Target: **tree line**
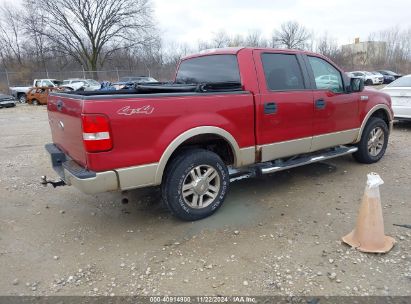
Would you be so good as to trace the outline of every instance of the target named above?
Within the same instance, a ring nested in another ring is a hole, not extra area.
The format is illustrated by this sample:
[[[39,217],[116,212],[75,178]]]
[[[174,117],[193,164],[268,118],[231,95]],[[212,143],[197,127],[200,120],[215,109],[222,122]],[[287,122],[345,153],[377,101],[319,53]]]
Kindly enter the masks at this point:
[[[212,38],[206,41],[199,40],[189,45],[176,42],[164,42],[153,18],[153,8],[150,0],[24,0],[22,5],[3,4],[0,10],[0,89],[5,90],[8,84],[17,84],[53,74],[50,78],[66,78],[74,76],[70,71],[84,71],[80,75],[100,80],[116,80],[121,73],[133,71],[163,80],[170,79],[180,58],[188,54],[211,48],[246,46],[302,49],[320,53],[330,58],[346,70],[386,68],[403,73],[411,73],[411,29],[401,29],[397,27],[370,34],[367,40],[385,42],[386,47],[382,50],[376,50],[373,44],[369,45],[360,60],[355,60],[352,51],[340,47],[335,38],[326,33],[319,35],[298,22],[292,21],[285,22],[272,32],[271,37],[264,37],[259,30],[250,31],[244,35],[233,35],[223,30],[214,32]],[[111,71],[109,74],[97,71]]]

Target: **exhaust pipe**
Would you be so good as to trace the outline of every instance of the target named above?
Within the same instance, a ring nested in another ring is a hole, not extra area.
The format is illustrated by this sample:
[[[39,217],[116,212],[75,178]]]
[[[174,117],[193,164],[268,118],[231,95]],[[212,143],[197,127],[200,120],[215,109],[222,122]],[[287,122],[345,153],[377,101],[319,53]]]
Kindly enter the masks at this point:
[[[54,188],[61,186],[65,186],[66,184],[63,180],[57,181],[47,180],[47,177],[45,176],[41,176],[41,184],[46,187],[49,184],[51,184],[53,187]]]

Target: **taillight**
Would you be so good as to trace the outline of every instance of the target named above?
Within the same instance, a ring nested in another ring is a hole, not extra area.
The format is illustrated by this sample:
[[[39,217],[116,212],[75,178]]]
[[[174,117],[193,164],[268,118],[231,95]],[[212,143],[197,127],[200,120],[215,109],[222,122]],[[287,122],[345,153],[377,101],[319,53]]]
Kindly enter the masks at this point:
[[[110,126],[108,118],[104,115],[98,114],[83,114],[82,117],[83,139],[84,145],[87,152],[98,152],[107,151],[113,148],[112,141],[111,137]]]

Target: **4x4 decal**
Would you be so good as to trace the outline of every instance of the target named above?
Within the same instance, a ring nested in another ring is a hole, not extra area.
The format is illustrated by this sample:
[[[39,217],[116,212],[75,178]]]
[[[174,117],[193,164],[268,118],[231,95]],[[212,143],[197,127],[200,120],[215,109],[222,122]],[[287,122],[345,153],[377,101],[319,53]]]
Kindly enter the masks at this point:
[[[117,114],[122,115],[128,115],[126,116],[137,114],[152,114],[155,108],[149,105],[146,105],[138,108],[133,108],[130,106],[126,106],[122,108],[117,111]]]

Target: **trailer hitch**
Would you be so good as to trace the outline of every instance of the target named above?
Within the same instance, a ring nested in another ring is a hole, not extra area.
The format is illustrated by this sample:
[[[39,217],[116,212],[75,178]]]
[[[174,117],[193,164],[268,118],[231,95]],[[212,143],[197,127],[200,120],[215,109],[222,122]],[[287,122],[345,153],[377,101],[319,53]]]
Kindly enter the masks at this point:
[[[59,186],[65,186],[66,184],[63,180],[57,181],[55,181],[47,180],[47,178],[46,176],[42,176],[41,179],[41,184],[46,187],[48,183],[49,184],[50,184],[55,188]]]

